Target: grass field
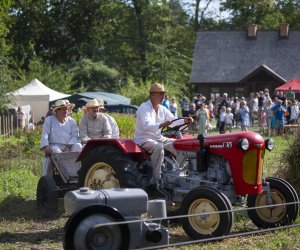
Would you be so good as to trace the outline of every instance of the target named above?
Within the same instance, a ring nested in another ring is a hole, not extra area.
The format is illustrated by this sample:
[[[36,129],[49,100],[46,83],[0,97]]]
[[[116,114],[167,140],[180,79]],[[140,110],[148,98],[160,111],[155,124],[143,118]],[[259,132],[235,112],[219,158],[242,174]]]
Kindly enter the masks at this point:
[[[32,132],[24,138],[21,136],[14,138],[4,140],[0,140],[0,150],[2,153],[0,156],[0,249],[62,249],[62,234],[64,225],[68,217],[64,214],[63,210],[62,201],[60,202],[59,215],[53,219],[45,219],[40,217],[37,212],[35,197],[35,191],[38,180],[41,174],[41,168],[43,156],[37,149],[39,142],[39,136]],[[189,245],[177,247],[170,247],[167,249],[274,249],[300,249],[300,227],[290,229],[282,230],[271,233],[264,233],[228,239],[219,242]],[[266,153],[264,171],[264,176],[271,176],[277,173],[279,168],[285,164],[282,160],[281,154],[288,150],[292,137],[285,139],[281,137],[274,137],[276,146],[274,151]],[[248,218],[245,211],[239,211],[235,213],[235,222],[232,234],[252,231],[257,229]],[[171,238],[171,243],[181,242],[190,240],[185,234],[181,227],[177,225],[173,225],[169,227]],[[300,222],[298,217],[296,223]]]

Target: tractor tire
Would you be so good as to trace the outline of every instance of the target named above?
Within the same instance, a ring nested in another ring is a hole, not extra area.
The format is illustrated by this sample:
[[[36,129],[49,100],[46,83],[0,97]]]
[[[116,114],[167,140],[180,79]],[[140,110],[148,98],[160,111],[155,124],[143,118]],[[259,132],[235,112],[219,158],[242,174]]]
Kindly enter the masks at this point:
[[[36,197],[38,210],[40,214],[42,217],[51,218],[55,216],[57,212],[58,208],[58,193],[56,189],[56,184],[54,180],[51,176],[42,176],[39,181],[37,186]]]
[[[294,199],[298,202],[294,204],[295,206],[296,211],[295,212],[295,217],[291,219],[293,220],[291,221],[295,221],[298,215],[299,211],[299,198],[297,192],[291,184],[287,181],[281,178],[275,177],[269,177],[267,178],[268,180],[273,179],[279,181],[283,183],[289,187],[294,196]]]
[[[133,160],[127,155],[116,147],[109,145],[105,145],[94,148],[90,151],[82,161],[82,165],[78,173],[78,183],[79,187],[88,187],[92,189],[124,188],[138,188],[138,175],[139,173],[137,169],[135,169],[135,164]]]
[[[230,202],[218,191],[211,188],[205,187],[194,189],[187,194],[184,199],[182,203],[182,213],[190,216],[182,219],[181,223],[184,230],[188,236],[195,240],[216,237],[226,235],[230,232],[233,224],[233,212],[227,210],[230,210],[229,207]],[[202,213],[214,213],[212,214],[206,214],[202,215],[192,216],[191,215]],[[227,212],[218,213],[222,211],[227,211]]]
[[[293,223],[298,215],[298,211],[299,205],[297,204],[298,200],[298,196],[295,196],[295,192],[290,185],[280,179],[272,178],[265,178],[270,184],[271,197],[275,207],[257,208],[257,207],[269,205],[267,198],[267,192],[263,192],[258,195],[249,195],[247,201],[248,207],[256,209],[247,210],[248,215],[254,224],[259,228],[271,228],[288,225]],[[291,203],[296,202],[293,204],[287,205],[284,203]],[[279,206],[279,204],[283,204]]]

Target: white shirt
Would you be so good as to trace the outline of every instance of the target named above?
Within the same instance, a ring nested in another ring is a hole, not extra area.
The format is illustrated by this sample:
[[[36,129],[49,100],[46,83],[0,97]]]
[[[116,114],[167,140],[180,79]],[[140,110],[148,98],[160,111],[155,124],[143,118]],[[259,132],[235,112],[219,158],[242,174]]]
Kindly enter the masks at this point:
[[[167,121],[171,121],[177,118],[165,107],[159,104],[157,115],[154,109],[150,100],[146,101],[138,109],[136,115],[136,129],[133,140],[137,144],[142,144],[150,139],[157,140],[164,138],[159,127],[160,124]],[[183,120],[178,122],[183,123]]]
[[[47,117],[43,125],[43,129],[42,133],[41,144],[40,148],[53,144],[72,145],[78,142],[79,138],[79,130],[76,121],[72,118],[70,116],[66,117],[66,119],[64,123],[60,123],[57,119],[55,115],[52,115]]]
[[[227,113],[226,111],[225,119],[225,123],[228,124],[232,124],[233,118],[233,113],[229,112],[231,113]]]
[[[111,138],[119,138],[119,128],[117,124],[117,123],[113,117],[105,113],[103,113],[107,118],[110,125],[111,126],[112,134]]]

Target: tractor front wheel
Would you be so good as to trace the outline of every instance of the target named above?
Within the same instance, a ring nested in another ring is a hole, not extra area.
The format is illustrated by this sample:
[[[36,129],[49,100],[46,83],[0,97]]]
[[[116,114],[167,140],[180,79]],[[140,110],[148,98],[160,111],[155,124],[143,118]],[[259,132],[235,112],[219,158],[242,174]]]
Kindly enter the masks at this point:
[[[296,218],[298,213],[298,197],[296,194],[296,192],[291,185],[280,179],[274,178],[266,178],[266,180],[270,185],[270,189],[271,201],[268,197],[268,193],[265,191],[258,195],[249,195],[247,202],[249,208],[256,208],[254,209],[247,210],[249,216],[253,223],[259,228],[272,228],[292,224]],[[293,204],[286,204],[291,203]]]
[[[219,192],[211,188],[204,187],[202,188],[197,188],[189,192],[184,199],[182,203],[182,214],[188,215],[188,217],[183,218],[181,223],[185,232],[193,239],[201,239],[221,236],[229,233],[232,227],[233,223],[233,213],[231,210],[231,205],[229,201]],[[222,211],[227,211],[225,212],[219,213]]]

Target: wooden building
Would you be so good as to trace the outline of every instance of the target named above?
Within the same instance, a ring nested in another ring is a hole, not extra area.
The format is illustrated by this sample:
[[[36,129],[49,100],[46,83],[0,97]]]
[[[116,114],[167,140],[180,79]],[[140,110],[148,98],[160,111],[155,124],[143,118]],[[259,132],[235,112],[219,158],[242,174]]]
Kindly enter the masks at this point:
[[[258,30],[256,25],[250,25],[247,31],[202,31],[198,32],[195,46],[190,82],[194,84],[197,92],[202,94],[208,98],[216,99],[225,92],[230,96],[248,97],[250,92],[259,91],[268,88],[271,95],[275,89],[286,82],[290,79],[300,77],[300,31],[289,30],[288,24],[282,24],[279,30],[266,31]]]

